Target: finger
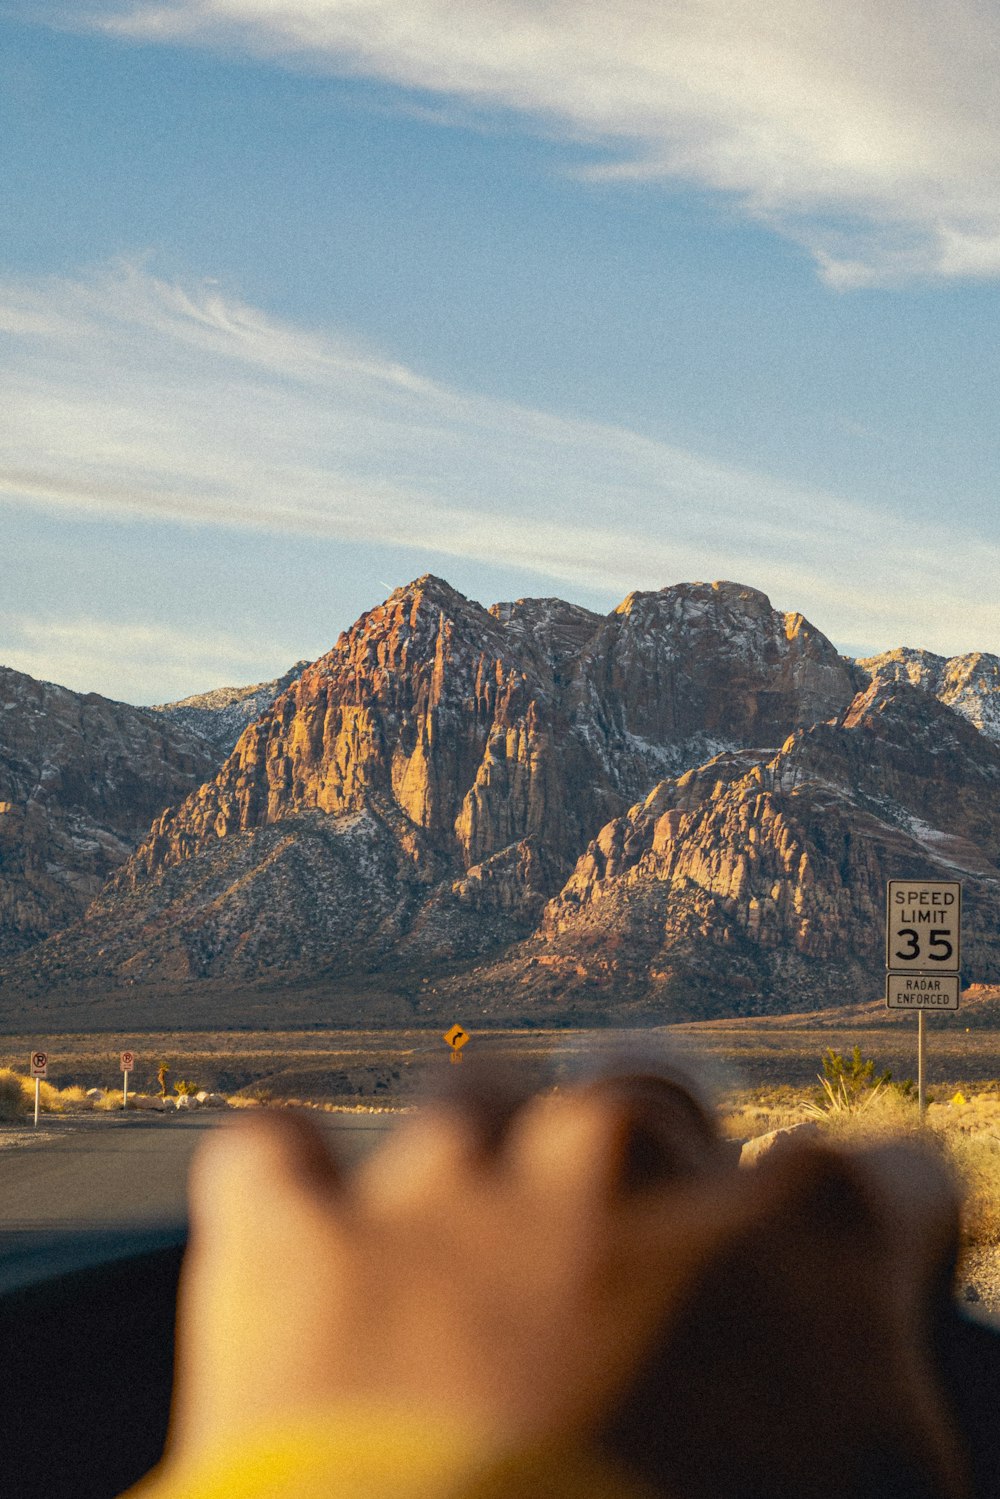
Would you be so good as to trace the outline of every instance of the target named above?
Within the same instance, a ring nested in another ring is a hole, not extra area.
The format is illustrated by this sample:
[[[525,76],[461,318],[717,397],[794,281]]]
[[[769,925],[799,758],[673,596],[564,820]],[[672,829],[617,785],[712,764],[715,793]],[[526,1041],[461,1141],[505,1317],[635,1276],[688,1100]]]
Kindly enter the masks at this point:
[[[453,1191],[456,1185],[486,1184],[515,1119],[532,1097],[542,1078],[536,1073],[475,1059],[458,1069],[450,1067],[417,1116],[399,1127],[355,1175],[354,1196],[371,1208],[403,1207]]]
[[[501,1149],[514,1119],[535,1094],[549,1089],[552,1081],[548,1062],[544,1059],[538,1066],[512,1065],[473,1057],[457,1068],[448,1068],[430,1100],[464,1117],[466,1130],[485,1160],[495,1156]]]
[[[614,1073],[593,1080],[586,1091],[620,1110],[623,1121],[619,1167],[619,1184],[623,1190],[639,1190],[698,1177],[734,1164],[721,1138],[714,1115],[704,1104],[687,1078],[660,1070]]]
[[[210,1223],[214,1233],[231,1221],[238,1225],[246,1222],[248,1210],[263,1218],[280,1216],[283,1205],[292,1200],[326,1202],[336,1197],[341,1185],[341,1170],[328,1144],[315,1125],[300,1114],[276,1111],[214,1128],[197,1153],[191,1167],[188,1186],[192,1236],[197,1236],[203,1223]]]
[[[511,1123],[503,1157],[505,1170],[511,1181],[545,1205],[548,1212],[558,1202],[576,1215],[606,1209],[620,1194],[630,1135],[630,1112],[621,1099],[597,1087],[576,1089],[560,1094],[534,1097]]]
[[[351,1198],[354,1205],[374,1214],[398,1213],[429,1205],[454,1192],[458,1185],[474,1190],[483,1169],[481,1143],[463,1111],[441,1104],[427,1107],[395,1129],[381,1148],[360,1165],[352,1180]]]
[[[337,1166],[319,1132],[306,1120],[282,1112],[214,1129],[194,1159],[189,1182],[190,1230],[179,1290],[176,1372],[169,1443],[173,1452],[192,1451],[251,1426],[259,1411],[278,1410],[295,1391],[304,1333],[326,1301],[330,1280],[336,1272],[341,1235],[338,1210],[342,1197]]]
[[[950,1298],[959,1249],[960,1200],[955,1178],[938,1154],[904,1141],[897,1141],[858,1153],[872,1193],[880,1204],[893,1245],[898,1270],[893,1283],[906,1286],[912,1297],[924,1297],[931,1308]]]

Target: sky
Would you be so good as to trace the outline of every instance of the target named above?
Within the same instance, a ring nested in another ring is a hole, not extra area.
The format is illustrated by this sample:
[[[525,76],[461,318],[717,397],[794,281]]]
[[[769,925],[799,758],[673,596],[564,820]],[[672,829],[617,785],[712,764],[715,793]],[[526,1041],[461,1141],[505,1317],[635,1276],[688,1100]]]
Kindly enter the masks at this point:
[[[399,0],[0,0],[0,663],[75,688],[143,704],[270,677],[331,647],[340,632],[397,586],[430,570],[481,602],[552,593],[606,612],[632,590],[727,577],[764,590],[778,609],[800,611],[851,655],[907,644],[947,655],[1000,650],[998,281],[1000,277],[1000,12],[986,0],[760,0]]]

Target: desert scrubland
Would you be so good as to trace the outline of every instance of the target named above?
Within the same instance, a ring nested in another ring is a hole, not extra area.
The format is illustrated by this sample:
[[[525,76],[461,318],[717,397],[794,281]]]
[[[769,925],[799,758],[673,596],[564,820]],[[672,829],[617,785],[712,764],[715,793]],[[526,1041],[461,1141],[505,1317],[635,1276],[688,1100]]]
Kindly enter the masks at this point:
[[[868,1028],[741,1025],[619,1031],[497,1031],[474,1034],[466,1055],[512,1067],[533,1085],[558,1086],[591,1069],[624,1060],[679,1065],[702,1077],[716,1097],[726,1134],[736,1142],[806,1123],[846,1145],[896,1134],[919,1135],[951,1161],[965,1196],[960,1292],[978,1311],[1000,1314],[1000,1033],[948,1024],[928,1026],[928,1111],[922,1126],[915,1097],[916,1025]],[[305,1105],[325,1109],[405,1109],[447,1080],[452,1063],[439,1030],[398,1031],[162,1032],[137,1037],[72,1034],[45,1039],[50,1076],[41,1086],[42,1114],[117,1110],[122,1103],[118,1051],[130,1046],[137,1054],[129,1092],[139,1105],[166,1091],[165,1128],[179,1093],[221,1093],[232,1107]],[[25,1143],[35,1088],[27,1074],[27,1059],[38,1037],[0,1039],[0,1142]],[[843,1057],[847,1082],[833,1091],[822,1087],[823,1055]],[[852,1082],[853,1049],[863,1061],[875,1064]],[[162,1064],[169,1069],[160,1085],[157,1075]]]

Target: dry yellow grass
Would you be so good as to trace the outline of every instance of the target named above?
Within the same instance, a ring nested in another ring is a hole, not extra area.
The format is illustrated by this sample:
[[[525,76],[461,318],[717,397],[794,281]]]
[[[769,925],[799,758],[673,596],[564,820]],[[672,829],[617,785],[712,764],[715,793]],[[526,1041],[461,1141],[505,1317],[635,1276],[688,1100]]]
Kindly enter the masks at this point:
[[[35,1100],[35,1080],[4,1067],[0,1072],[0,1119],[11,1123],[33,1113]],[[73,1086],[61,1089],[40,1078],[38,1091],[40,1113],[59,1114],[88,1110],[93,1106],[83,1087]]]
[[[729,1095],[722,1114],[725,1133],[732,1138],[751,1138],[812,1117],[830,1139],[848,1147],[903,1137],[919,1138],[942,1151],[952,1167],[963,1193],[963,1240],[968,1247],[989,1248],[1000,1246],[1000,1096],[994,1091],[954,1093],[955,1103],[944,1097],[928,1106],[925,1124],[921,1125],[916,1100],[887,1087],[866,1105],[854,1110],[834,1110],[817,1114],[811,1107],[816,1095],[779,1088],[766,1095],[759,1090],[752,1096]]]
[[[123,1099],[122,1089],[105,1089],[103,1096],[93,1100],[93,1107],[100,1112],[111,1112],[122,1109]],[[132,1104],[132,1099],[130,1095],[130,1107]]]

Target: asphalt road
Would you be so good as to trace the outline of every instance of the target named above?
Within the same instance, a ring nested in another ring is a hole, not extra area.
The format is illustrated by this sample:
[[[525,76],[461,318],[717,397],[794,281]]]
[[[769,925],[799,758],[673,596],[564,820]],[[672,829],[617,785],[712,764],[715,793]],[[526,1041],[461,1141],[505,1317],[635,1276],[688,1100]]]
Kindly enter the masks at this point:
[[[228,1119],[226,1115],[161,1116],[129,1115],[124,1117],[91,1115],[44,1119],[44,1138],[0,1151],[0,1253],[5,1238],[40,1231],[148,1227],[177,1222],[185,1217],[185,1183],[192,1154],[207,1130]],[[338,1152],[349,1161],[370,1149],[391,1125],[393,1116],[374,1114],[317,1114],[312,1116],[332,1137]]]

